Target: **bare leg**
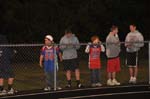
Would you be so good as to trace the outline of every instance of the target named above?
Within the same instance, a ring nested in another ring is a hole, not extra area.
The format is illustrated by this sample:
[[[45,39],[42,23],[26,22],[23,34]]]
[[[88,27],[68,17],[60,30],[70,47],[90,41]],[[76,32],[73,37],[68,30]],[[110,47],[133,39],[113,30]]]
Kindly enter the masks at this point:
[[[138,67],[135,67],[134,70],[134,77],[137,78],[138,72]]]
[[[0,78],[0,90],[1,92],[4,88],[4,79],[2,78]]]
[[[111,74],[112,73],[108,73],[108,79],[112,79]]]
[[[71,71],[70,70],[66,71],[66,73],[67,83],[68,83],[66,87],[69,88],[71,87]]]
[[[133,77],[134,75],[134,73],[133,68],[130,67],[129,69],[130,77]]]
[[[78,80],[79,82],[80,78],[80,71],[81,70],[77,69],[75,71],[76,80]]]
[[[113,72],[112,75],[112,79],[116,79],[116,72]]]
[[[1,78],[0,81],[0,86],[3,86],[4,84],[4,79]]]
[[[8,90],[11,90],[13,85],[14,78],[9,78],[8,81]]]
[[[71,80],[71,71],[69,70],[67,71],[66,72],[66,76],[68,81]]]
[[[8,80],[8,84],[11,85],[13,84],[14,78],[9,78]]]

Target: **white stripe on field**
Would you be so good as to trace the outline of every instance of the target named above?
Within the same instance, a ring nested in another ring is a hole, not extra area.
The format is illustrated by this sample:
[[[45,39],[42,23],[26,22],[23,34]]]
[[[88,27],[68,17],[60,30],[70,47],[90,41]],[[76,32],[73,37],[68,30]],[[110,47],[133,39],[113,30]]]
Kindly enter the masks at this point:
[[[102,94],[95,95],[83,96],[72,97],[64,98],[58,98],[61,99],[77,99],[84,98],[97,97],[106,96],[110,96],[123,95],[127,95],[136,94],[140,94],[141,92],[141,94],[145,93],[149,93],[150,95],[150,91],[140,91],[138,92],[128,92],[116,93]]]
[[[18,95],[10,96],[0,97],[1,99],[12,98],[18,97],[29,96],[41,95],[48,94],[56,93],[69,92],[81,91],[88,90],[101,89],[105,89],[114,88],[112,89],[118,88],[122,88],[135,87],[150,87],[150,85],[130,85],[128,86],[120,86],[108,87],[104,87],[94,88],[90,88],[78,89],[68,90],[58,91],[48,92],[44,92],[34,93],[28,94]]]

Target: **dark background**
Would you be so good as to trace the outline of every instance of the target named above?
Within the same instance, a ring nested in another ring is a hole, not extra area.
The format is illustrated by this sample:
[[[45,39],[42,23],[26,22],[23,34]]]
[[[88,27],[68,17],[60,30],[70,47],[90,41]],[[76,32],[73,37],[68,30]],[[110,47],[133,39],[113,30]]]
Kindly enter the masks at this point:
[[[98,34],[103,41],[104,41],[109,32],[109,28],[114,24],[119,26],[120,31],[119,35],[122,41],[124,41],[125,37],[129,31],[129,23],[133,23],[137,24],[138,28],[143,34],[146,40],[150,40],[149,32],[150,26],[150,0],[0,0],[0,33],[6,35],[11,43],[39,43],[43,42],[43,39],[46,34],[50,34],[54,36],[56,42],[58,42],[63,35],[66,28],[71,28],[74,33],[78,36],[81,42],[85,42],[89,41],[90,36],[95,35],[93,34]]]

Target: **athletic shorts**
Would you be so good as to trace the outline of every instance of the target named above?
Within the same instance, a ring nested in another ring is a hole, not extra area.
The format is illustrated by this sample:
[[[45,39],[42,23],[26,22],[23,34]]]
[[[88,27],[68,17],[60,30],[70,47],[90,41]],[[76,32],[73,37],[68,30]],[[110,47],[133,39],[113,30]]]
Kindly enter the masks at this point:
[[[74,72],[76,69],[79,69],[79,63],[78,59],[70,59],[68,60],[63,60],[63,62],[64,70],[67,71],[69,70]]]
[[[115,72],[119,72],[121,70],[120,67],[120,58],[118,57],[116,58],[114,58],[108,59],[107,64],[107,72],[111,73]]]
[[[14,76],[13,67],[12,66],[8,66],[2,67],[0,65],[0,78],[6,79],[10,78],[14,78],[15,74]]]
[[[138,64],[138,52],[133,52],[131,53],[127,52],[127,65],[130,67],[136,67]]]

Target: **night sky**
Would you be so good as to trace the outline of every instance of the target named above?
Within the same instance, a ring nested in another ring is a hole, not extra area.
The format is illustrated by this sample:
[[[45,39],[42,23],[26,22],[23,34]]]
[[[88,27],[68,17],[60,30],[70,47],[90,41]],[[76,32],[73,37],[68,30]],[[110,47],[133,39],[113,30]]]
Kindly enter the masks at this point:
[[[150,9],[149,11],[150,4],[150,0],[0,0],[0,33],[7,36],[11,43],[39,43],[43,42],[43,39],[46,34],[50,34],[54,36],[55,41],[58,42],[64,34],[65,29],[71,29],[79,38],[81,42],[87,42],[90,40],[90,36],[97,34],[103,42],[105,40],[107,35],[108,35],[111,25],[118,25],[120,30],[119,35],[122,41],[124,41],[125,37],[129,31],[129,24],[133,23],[137,25],[139,31],[142,32],[146,40],[150,40],[150,35],[149,37],[150,29]]]

